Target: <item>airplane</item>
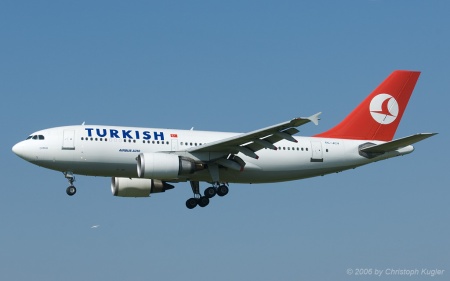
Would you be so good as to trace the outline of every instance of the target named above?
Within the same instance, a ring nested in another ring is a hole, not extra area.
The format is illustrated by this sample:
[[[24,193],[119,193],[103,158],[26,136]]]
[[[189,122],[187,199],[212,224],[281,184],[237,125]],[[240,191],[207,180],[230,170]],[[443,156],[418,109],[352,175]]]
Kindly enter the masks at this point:
[[[154,193],[160,193],[174,188],[174,183],[189,182],[194,196],[186,201],[186,208],[206,207],[214,195],[225,196],[229,191],[229,183],[270,183],[296,180],[340,172],[382,160],[411,153],[414,149],[413,144],[437,134],[435,133],[421,133],[393,140],[396,131],[420,74],[416,71],[395,70],[343,120],[334,127],[311,137],[293,136],[300,131],[296,128],[311,122],[318,126],[320,112],[307,117],[301,117],[247,133],[237,133],[206,131],[90,125],[65,126],[41,130],[31,134],[27,139],[13,146],[12,151],[21,158],[35,165],[62,172],[69,183],[65,193],[71,196],[77,192],[74,183],[76,175],[111,177],[111,189],[114,196],[129,197],[148,197]],[[211,185],[201,193],[200,182],[206,182]]]

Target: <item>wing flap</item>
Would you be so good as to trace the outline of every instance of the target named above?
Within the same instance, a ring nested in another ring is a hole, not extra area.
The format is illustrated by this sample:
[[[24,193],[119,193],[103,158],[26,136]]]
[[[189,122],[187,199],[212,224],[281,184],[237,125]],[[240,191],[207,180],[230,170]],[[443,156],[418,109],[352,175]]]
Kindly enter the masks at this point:
[[[273,134],[269,136],[262,139],[256,139],[252,142],[244,146],[255,152],[264,148],[272,149],[277,151],[277,147],[273,144],[284,139],[295,142],[297,141],[291,136],[299,132],[299,130],[295,128],[290,128],[280,132],[276,132]]]

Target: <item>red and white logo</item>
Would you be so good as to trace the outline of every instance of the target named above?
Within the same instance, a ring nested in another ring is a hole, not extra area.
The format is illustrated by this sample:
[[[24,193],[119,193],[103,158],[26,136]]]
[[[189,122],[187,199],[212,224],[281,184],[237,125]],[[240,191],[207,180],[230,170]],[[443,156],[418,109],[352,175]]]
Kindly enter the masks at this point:
[[[399,107],[397,102],[395,98],[388,94],[384,93],[379,94],[372,99],[370,105],[370,111],[371,115],[375,121],[381,124],[389,124],[395,121],[398,115],[399,111]]]

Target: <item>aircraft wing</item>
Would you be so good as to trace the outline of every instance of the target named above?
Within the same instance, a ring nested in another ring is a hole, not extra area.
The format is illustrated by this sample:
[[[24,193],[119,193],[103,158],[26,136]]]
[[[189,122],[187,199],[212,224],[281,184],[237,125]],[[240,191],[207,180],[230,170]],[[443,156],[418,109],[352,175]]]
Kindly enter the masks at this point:
[[[407,146],[423,140],[432,136],[436,135],[438,133],[419,133],[421,134],[417,134],[399,139],[381,144],[363,148],[360,151],[368,153],[383,153],[396,150]]]
[[[250,157],[257,159],[258,157],[255,152],[264,148],[267,148],[276,150],[274,143],[284,139],[295,142],[297,141],[292,136],[300,131],[295,128],[310,122],[312,122],[317,125],[318,123],[320,112],[308,117],[296,118],[282,123],[232,137],[209,143],[197,147],[193,147],[187,150],[187,152],[225,152],[231,154],[236,154],[240,152]]]

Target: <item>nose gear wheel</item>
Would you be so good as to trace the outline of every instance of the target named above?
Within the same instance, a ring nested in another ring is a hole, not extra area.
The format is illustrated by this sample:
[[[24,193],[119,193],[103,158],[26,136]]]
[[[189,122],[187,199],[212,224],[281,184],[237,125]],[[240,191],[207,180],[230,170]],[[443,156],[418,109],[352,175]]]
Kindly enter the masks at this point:
[[[69,196],[73,196],[76,192],[76,188],[73,184],[74,180],[75,182],[75,177],[73,173],[74,172],[66,171],[68,172],[63,172],[63,173],[65,177],[69,182],[70,186],[68,188],[67,186],[66,192]]]

